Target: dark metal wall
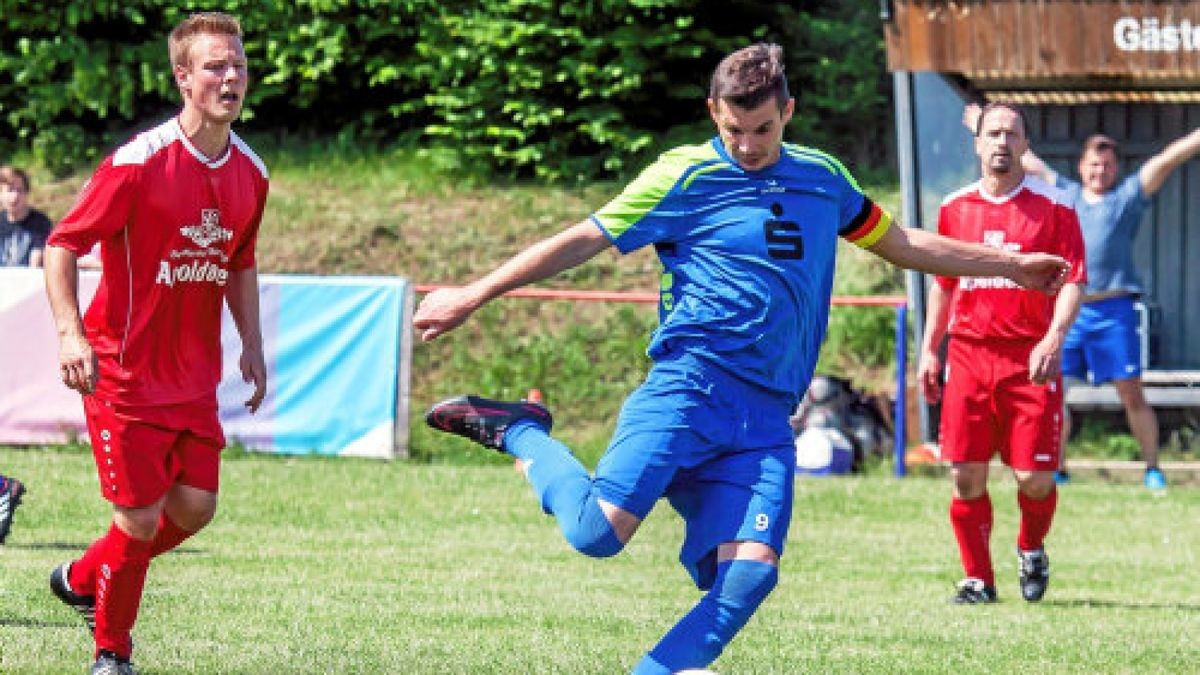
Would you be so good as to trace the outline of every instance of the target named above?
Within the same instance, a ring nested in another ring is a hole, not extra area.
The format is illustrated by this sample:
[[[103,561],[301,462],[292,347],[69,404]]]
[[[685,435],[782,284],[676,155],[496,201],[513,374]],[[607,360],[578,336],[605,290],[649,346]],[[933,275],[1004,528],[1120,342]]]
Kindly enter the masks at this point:
[[[1150,364],[1151,369],[1200,369],[1200,157],[1183,164],[1159,190],[1146,214],[1134,244],[1134,255],[1147,288],[1146,302],[1151,309]],[[1111,103],[1068,106],[1023,106],[1030,119],[1030,134],[1034,151],[1062,174],[1078,181],[1077,163],[1080,144],[1089,135],[1100,131],[1121,142],[1122,176],[1139,168],[1143,161],[1176,139],[1200,125],[1200,104],[1125,104]]]

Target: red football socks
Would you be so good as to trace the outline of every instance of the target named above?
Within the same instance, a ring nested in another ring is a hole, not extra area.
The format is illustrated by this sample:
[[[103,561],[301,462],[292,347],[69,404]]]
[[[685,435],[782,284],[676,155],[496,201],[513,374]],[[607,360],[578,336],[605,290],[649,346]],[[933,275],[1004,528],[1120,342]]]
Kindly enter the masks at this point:
[[[160,518],[157,531],[151,546],[150,557],[152,558],[176,548],[182,542],[194,534],[194,532],[182,529],[169,518],[164,510]]]
[[[95,595],[95,587],[96,571],[100,565],[100,561],[107,539],[107,534],[97,539],[91,544],[82,557],[72,563],[69,569],[68,582],[73,592],[79,595],[88,596]]]
[[[1044,540],[1050,529],[1057,505],[1057,490],[1053,489],[1047,497],[1041,500],[1035,500],[1022,492],[1018,491],[1018,503],[1021,514],[1020,525],[1017,543],[1018,548],[1023,551],[1031,551],[1043,548]]]
[[[150,558],[151,541],[135,539],[113,524],[105,537],[96,579],[96,648],[109,650],[123,658],[129,658],[132,650],[131,631],[136,619]]]
[[[107,541],[107,535],[94,541],[81,558],[72,563],[69,572],[68,582],[73,592],[83,596],[95,595],[95,587],[96,571],[99,567],[101,554]],[[164,512],[161,516],[155,537],[151,543],[150,556],[152,558],[175,548],[195,533],[181,528],[172,521]]]
[[[993,524],[993,510],[989,494],[985,493],[978,498],[971,500],[952,498],[949,512],[950,518],[960,551],[960,556],[966,576],[980,579],[988,586],[995,586],[994,573],[990,553],[990,536]]]

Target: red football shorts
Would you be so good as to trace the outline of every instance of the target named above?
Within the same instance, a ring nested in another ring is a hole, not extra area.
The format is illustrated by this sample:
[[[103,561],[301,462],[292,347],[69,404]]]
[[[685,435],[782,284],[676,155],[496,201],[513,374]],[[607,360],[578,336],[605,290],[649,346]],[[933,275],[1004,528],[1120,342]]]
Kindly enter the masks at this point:
[[[88,430],[103,497],[115,505],[132,508],[149,506],[164,496],[171,486],[177,483],[216,493],[219,485],[219,457],[226,442],[218,419],[216,405],[190,404],[148,407],[132,407],[99,400],[93,396],[85,396],[83,400]]]
[[[1014,469],[1036,471],[1054,471],[1058,468],[1061,449],[1063,393],[1061,377],[1039,385],[1029,381],[1028,359],[1033,345],[1029,343],[991,343],[953,338],[949,342],[941,415],[941,451],[943,459],[952,462],[985,463],[998,451],[1003,462]]]

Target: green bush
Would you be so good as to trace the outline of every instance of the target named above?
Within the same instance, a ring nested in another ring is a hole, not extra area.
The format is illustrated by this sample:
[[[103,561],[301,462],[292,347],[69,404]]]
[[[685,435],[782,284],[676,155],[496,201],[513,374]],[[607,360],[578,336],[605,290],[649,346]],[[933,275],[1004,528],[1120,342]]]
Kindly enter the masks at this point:
[[[1090,417],[1085,415],[1079,421],[1079,430],[1071,442],[1071,453],[1093,458],[1131,461],[1141,459],[1141,452],[1137,440],[1129,435],[1127,427],[1121,423],[1097,416]]]
[[[888,113],[881,36],[874,2],[820,3],[809,9],[755,1],[671,0],[594,1],[530,0],[298,0],[286,3],[66,0],[30,10],[24,0],[0,0],[0,122],[6,152],[35,147],[38,159],[57,172],[95,160],[99,151],[178,107],[178,97],[167,60],[165,38],[171,26],[198,9],[224,9],[242,19],[253,80],[243,120],[248,128],[284,134],[335,135],[369,145],[419,144],[428,150],[428,160],[465,173],[579,180],[604,175],[628,175],[659,150],[685,137],[692,142],[710,133],[703,101],[711,68],[730,49],[761,39],[785,45],[791,82],[800,102],[793,135],[806,143],[874,164],[887,162]]]
[[[178,106],[178,96],[167,57],[166,37],[172,27],[192,12],[216,8],[238,15],[246,32],[245,47],[252,66],[252,82],[243,117],[251,126],[289,131],[370,132],[376,121],[392,115],[391,109],[416,93],[415,80],[400,76],[409,71],[419,18],[427,15],[435,3],[418,0],[392,0],[385,3],[368,0],[302,0],[286,3],[249,3],[232,0],[216,3],[152,1],[125,3],[88,0],[50,3],[31,13],[22,1],[6,1],[0,19],[0,41],[13,47],[0,54],[0,115],[9,141],[21,145],[40,140],[48,166],[61,167],[96,158],[75,145],[55,146],[63,128],[83,130],[90,145],[110,145],[127,137],[132,129],[147,125],[146,117],[170,115]]]
[[[628,172],[627,159],[654,147],[655,132],[702,118],[703,76],[697,77],[697,61],[711,69],[711,55],[727,51],[736,42],[695,24],[693,1],[569,3],[547,0],[516,3],[502,0],[474,3],[457,13],[443,12],[417,47],[420,61],[416,74],[427,89],[424,102],[437,121],[425,130],[437,145],[461,148],[460,162],[509,173],[531,173],[548,179],[585,178],[600,172]]]

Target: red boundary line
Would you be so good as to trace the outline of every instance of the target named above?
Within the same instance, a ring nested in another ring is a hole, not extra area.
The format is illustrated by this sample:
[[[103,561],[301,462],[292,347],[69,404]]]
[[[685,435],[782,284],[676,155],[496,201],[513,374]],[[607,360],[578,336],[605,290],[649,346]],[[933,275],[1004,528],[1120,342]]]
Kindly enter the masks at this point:
[[[556,300],[567,300],[658,304],[659,296],[653,293],[596,291],[586,290],[530,288],[519,288],[504,294],[509,297]],[[908,304],[905,296],[835,296],[831,299],[832,305],[851,306],[881,306],[896,307]],[[420,293],[427,293],[434,290],[446,288],[457,288],[453,284],[414,284],[415,290]]]

